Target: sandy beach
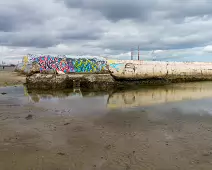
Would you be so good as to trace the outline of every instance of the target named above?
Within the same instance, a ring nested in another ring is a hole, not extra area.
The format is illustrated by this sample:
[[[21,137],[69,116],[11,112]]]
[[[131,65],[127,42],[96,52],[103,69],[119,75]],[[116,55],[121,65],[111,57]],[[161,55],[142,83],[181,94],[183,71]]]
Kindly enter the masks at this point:
[[[26,77],[24,75],[20,75],[19,73],[13,71],[13,68],[5,68],[5,70],[2,70],[1,68],[0,73],[0,86],[5,86],[18,85],[22,84],[26,82]]]
[[[27,101],[27,97],[15,97],[15,86],[13,92],[0,95],[0,169],[5,170],[68,170],[131,170],[186,170],[190,169],[195,170],[210,170],[212,165],[212,147],[211,143],[212,135],[212,116],[206,111],[187,111],[179,108],[183,103],[178,105],[164,104],[139,108],[130,110],[123,110],[119,109],[98,111],[85,114],[77,113],[73,114],[72,110],[66,110],[65,105],[59,109],[60,102],[66,99],[62,99],[52,106],[47,108],[47,104],[40,105]],[[202,104],[194,104],[192,100],[190,103],[184,103],[189,107]],[[69,100],[70,104],[76,101],[81,102],[81,98]],[[90,108],[95,106],[97,102],[90,102]],[[208,99],[202,103],[208,104],[212,101]],[[6,90],[0,88],[1,92]],[[91,100],[88,98],[83,101]]]

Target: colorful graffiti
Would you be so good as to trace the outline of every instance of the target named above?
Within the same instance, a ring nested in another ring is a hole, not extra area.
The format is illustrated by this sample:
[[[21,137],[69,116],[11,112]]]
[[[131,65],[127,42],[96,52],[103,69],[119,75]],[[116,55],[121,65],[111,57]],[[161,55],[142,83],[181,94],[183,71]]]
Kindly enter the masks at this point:
[[[105,59],[89,58],[68,58],[65,56],[49,56],[51,55],[44,56],[28,55],[23,58],[23,64],[22,70],[24,70],[28,64],[32,66],[36,64],[39,65],[40,71],[39,69],[40,72],[53,70],[57,72],[70,73],[86,73],[100,72],[107,71],[107,62]]]
[[[62,58],[47,56],[39,56],[41,57],[34,58],[34,62],[38,63],[40,66],[40,71],[49,70],[54,69],[52,70],[61,71],[65,73],[74,72],[100,72],[106,70],[106,61],[99,60],[95,58],[88,59],[86,58],[76,58],[78,59],[72,58]]]
[[[119,70],[125,65],[123,64],[116,63],[112,63],[110,64],[109,65],[109,66],[117,71],[121,71]]]
[[[41,73],[43,71],[53,70],[60,71],[65,72],[63,73],[69,72],[70,69],[69,68],[65,58],[60,58],[48,56],[39,56],[41,57],[33,58],[32,57],[32,62],[35,63],[39,64]]]
[[[115,70],[118,72],[119,72],[119,71],[124,69],[124,64],[122,63],[117,63],[117,60],[108,60],[107,63],[108,64],[110,69]]]

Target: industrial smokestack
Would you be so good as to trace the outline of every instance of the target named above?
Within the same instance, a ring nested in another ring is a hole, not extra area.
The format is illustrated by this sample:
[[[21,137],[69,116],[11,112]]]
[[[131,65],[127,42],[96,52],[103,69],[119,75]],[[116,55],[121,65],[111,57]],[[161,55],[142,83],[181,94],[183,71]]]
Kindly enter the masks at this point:
[[[133,49],[131,47],[131,60],[133,60]]]
[[[138,45],[138,60],[140,60],[140,50]]]

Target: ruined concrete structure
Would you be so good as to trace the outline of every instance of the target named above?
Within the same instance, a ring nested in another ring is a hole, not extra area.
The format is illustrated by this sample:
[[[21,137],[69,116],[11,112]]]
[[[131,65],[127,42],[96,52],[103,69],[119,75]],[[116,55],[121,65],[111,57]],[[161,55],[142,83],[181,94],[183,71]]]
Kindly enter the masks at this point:
[[[26,80],[27,87],[30,89],[45,89],[43,90],[58,89],[77,88],[79,87],[84,88],[89,88],[95,91],[96,90],[108,90],[109,88],[113,88],[115,82],[113,78],[110,74],[64,74],[60,75],[50,74],[34,74],[32,75],[27,77]]]
[[[81,82],[79,86],[85,86],[89,85],[91,87],[96,84],[99,84],[99,86],[103,86],[103,84],[124,84],[119,81],[129,81],[133,82],[138,81],[141,83],[147,83],[156,82],[159,80],[163,82],[182,82],[187,81],[208,80],[212,80],[212,63],[198,62],[170,62],[148,61],[120,60],[107,60],[103,58],[84,57],[84,58],[64,56],[49,56],[51,55],[44,56],[28,55],[23,58],[23,62],[17,66],[17,70],[25,73],[29,76],[27,78],[27,83],[33,85],[33,87],[42,88],[40,87],[63,88],[67,88],[73,85],[75,80]],[[89,73],[90,77],[78,75],[73,76],[77,73],[85,74]],[[99,74],[105,74],[101,76],[96,76],[97,72]],[[53,74],[46,77],[46,73]],[[64,73],[64,76],[58,76]],[[36,76],[32,75],[36,73]]]

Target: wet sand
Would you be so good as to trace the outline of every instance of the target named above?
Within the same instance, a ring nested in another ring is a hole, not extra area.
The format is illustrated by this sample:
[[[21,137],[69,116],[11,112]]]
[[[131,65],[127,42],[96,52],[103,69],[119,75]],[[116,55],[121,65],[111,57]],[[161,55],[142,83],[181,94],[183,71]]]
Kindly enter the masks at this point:
[[[5,70],[2,70],[1,68],[0,73],[0,87],[3,86],[19,85],[25,83],[26,81],[26,77],[23,75],[18,74],[20,73],[14,72],[13,73],[14,68],[5,68]]]
[[[191,111],[182,109],[175,104],[162,104],[134,109],[124,110],[119,109],[111,110],[97,111],[92,114],[72,114],[70,110],[59,109],[55,108],[50,109],[40,105],[36,105],[30,102],[24,102],[12,97],[5,95],[0,97],[0,170],[88,170],[94,170],[98,169],[105,170],[177,170],[186,170],[190,169],[195,170],[211,170],[212,166],[212,146],[211,142],[212,136],[212,117],[208,111],[198,110]],[[188,107],[197,105],[202,102],[189,101]],[[205,100],[201,101],[210,105],[210,100]],[[96,107],[94,102],[92,107]]]

